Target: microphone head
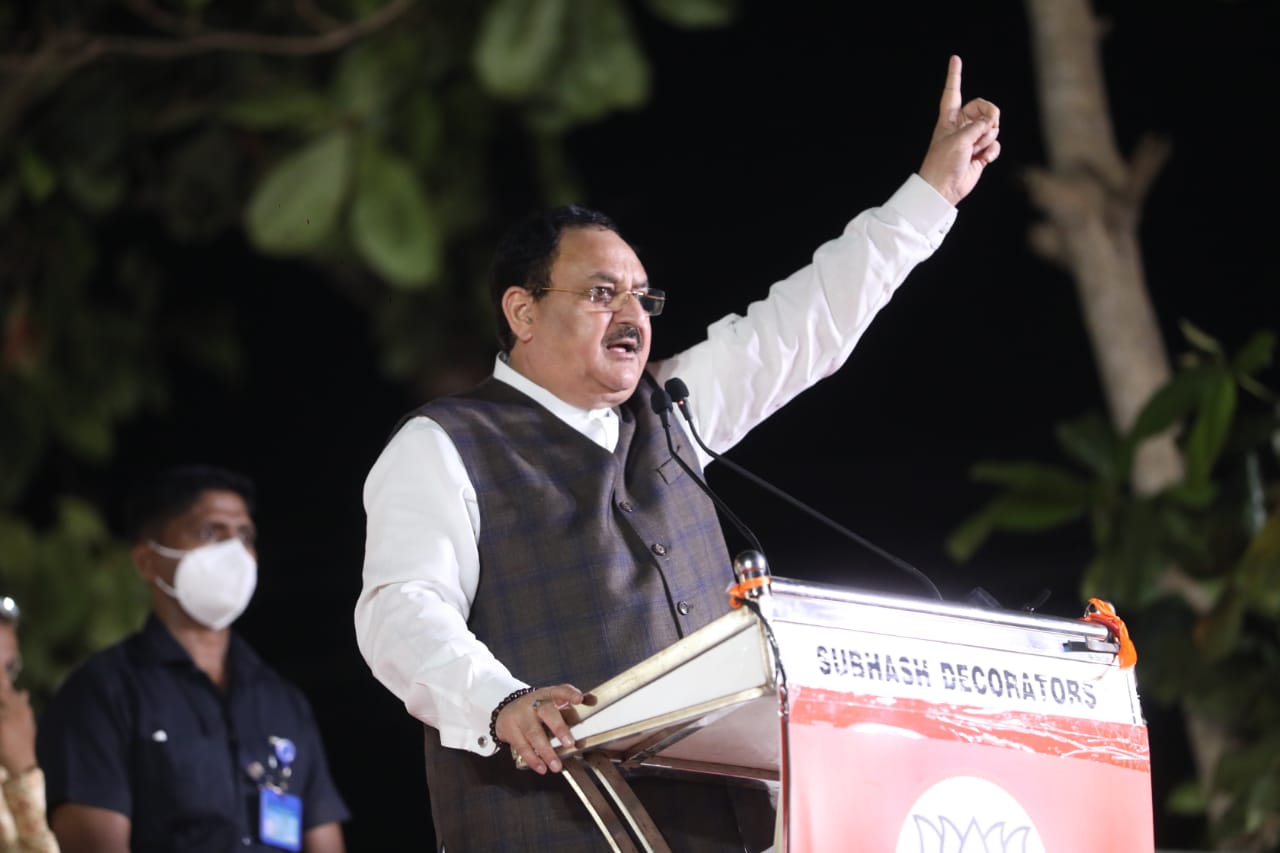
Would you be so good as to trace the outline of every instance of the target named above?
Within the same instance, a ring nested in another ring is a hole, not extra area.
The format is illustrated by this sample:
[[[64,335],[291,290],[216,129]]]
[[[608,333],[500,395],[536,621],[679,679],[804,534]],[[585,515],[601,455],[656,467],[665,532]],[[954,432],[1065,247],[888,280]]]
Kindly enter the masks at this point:
[[[732,564],[735,575],[739,581],[752,577],[769,575],[770,571],[767,560],[761,551],[753,549],[748,549],[737,554],[734,558]]]
[[[666,412],[670,412],[672,408],[672,400],[668,392],[662,389],[655,389],[650,398],[651,408],[654,413],[660,415]]]
[[[664,386],[666,391],[672,400],[678,405],[682,405],[689,395],[689,390],[686,384],[679,377],[673,377],[668,379]]]

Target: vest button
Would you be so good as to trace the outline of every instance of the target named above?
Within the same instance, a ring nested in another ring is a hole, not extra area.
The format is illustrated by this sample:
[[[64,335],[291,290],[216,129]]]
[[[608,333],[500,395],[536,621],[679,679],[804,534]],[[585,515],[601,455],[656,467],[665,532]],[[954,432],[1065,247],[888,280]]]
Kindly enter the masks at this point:
[[[625,512],[630,513],[634,511],[634,507],[632,502],[623,500],[625,501],[620,502],[619,507]]]
[[[677,605],[678,612],[682,615],[688,615],[691,609],[689,603],[685,601],[680,601]]]
[[[655,543],[650,547],[653,553],[659,556],[664,556],[667,552],[667,547],[660,543]]]

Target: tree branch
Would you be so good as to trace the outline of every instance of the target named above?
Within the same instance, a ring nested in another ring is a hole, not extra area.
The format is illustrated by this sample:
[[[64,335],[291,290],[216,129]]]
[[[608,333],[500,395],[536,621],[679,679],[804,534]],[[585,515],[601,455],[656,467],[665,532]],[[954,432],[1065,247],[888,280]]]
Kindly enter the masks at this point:
[[[1042,221],[1034,224],[1028,229],[1028,241],[1033,251],[1044,260],[1062,269],[1070,270],[1068,258],[1060,229],[1051,223]]]
[[[234,52],[296,57],[316,55],[339,50],[388,26],[415,5],[418,0],[391,0],[384,7],[365,18],[310,36],[281,36],[239,31],[196,31],[181,37],[165,38],[95,35],[66,31],[52,33],[36,50],[26,53],[0,54],[0,76],[10,77],[0,88],[0,136],[7,136],[31,103],[47,95],[85,65],[110,57],[160,61],[188,58],[215,52]],[[154,7],[149,0],[127,0],[130,8],[156,26],[169,29],[178,25],[179,19]]]
[[[1140,139],[1132,157],[1124,194],[1136,209],[1141,209],[1152,185],[1170,158],[1173,145],[1167,137],[1147,132]]]
[[[324,32],[341,26],[341,22],[319,8],[313,0],[294,0],[294,12],[301,19],[305,21],[318,32]]]
[[[340,27],[309,36],[280,36],[240,31],[201,31],[185,37],[166,39],[142,37],[59,33],[52,38],[50,47],[55,48],[69,66],[76,68],[93,61],[112,56],[148,60],[167,60],[185,58],[216,52],[237,52],[284,56],[309,56],[338,50],[390,24],[415,4],[418,0],[392,0],[372,15]],[[0,71],[21,73],[38,57],[38,53],[0,55]],[[136,1],[130,5],[145,7],[146,3]]]
[[[184,18],[173,14],[156,6],[151,0],[124,0],[124,5],[139,18],[154,28],[158,30],[180,36],[189,36],[199,31],[201,27],[200,22],[192,17]]]

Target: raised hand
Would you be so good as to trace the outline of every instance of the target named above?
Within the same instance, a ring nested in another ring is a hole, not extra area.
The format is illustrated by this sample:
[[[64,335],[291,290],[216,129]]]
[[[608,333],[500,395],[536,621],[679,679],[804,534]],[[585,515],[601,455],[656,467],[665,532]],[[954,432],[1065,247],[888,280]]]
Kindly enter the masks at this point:
[[[969,194],[980,178],[985,167],[999,157],[1000,147],[998,140],[1000,112],[996,105],[980,97],[963,104],[961,93],[961,59],[953,54],[950,58],[946,81],[939,105],[939,114],[929,147],[918,174],[954,205]]]

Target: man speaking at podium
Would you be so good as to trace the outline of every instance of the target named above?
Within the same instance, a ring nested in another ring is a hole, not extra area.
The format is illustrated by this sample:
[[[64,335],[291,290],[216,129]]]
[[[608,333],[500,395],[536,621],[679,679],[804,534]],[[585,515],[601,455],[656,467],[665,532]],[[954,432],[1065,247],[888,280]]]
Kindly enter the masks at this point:
[[[372,671],[426,727],[426,771],[438,844],[448,851],[600,850],[607,844],[564,779],[549,738],[573,741],[561,710],[584,700],[584,692],[728,612],[729,556],[712,502],[672,458],[650,394],[675,375],[693,389],[689,401],[703,438],[717,452],[728,449],[776,409],[844,363],[864,329],[915,265],[936,250],[954,219],[956,206],[998,154],[999,111],[984,99],[961,102],[959,57],[951,58],[933,137],[921,166],[883,206],[864,211],[814,254],[812,263],[771,288],[768,298],[712,325],[704,341],[668,360],[649,364],[651,318],[664,307],[665,293],[651,286],[639,258],[607,217],[572,205],[533,217],[512,230],[497,248],[491,283],[502,349],[491,377],[467,393],[431,402],[406,416],[368,475],[364,495],[368,520],[363,586],[354,614],[359,646]],[[636,776],[630,783],[674,851],[759,850],[770,843],[748,826],[762,812],[724,785]],[[688,464],[706,463],[678,433]],[[515,753],[535,772],[516,770]]]

